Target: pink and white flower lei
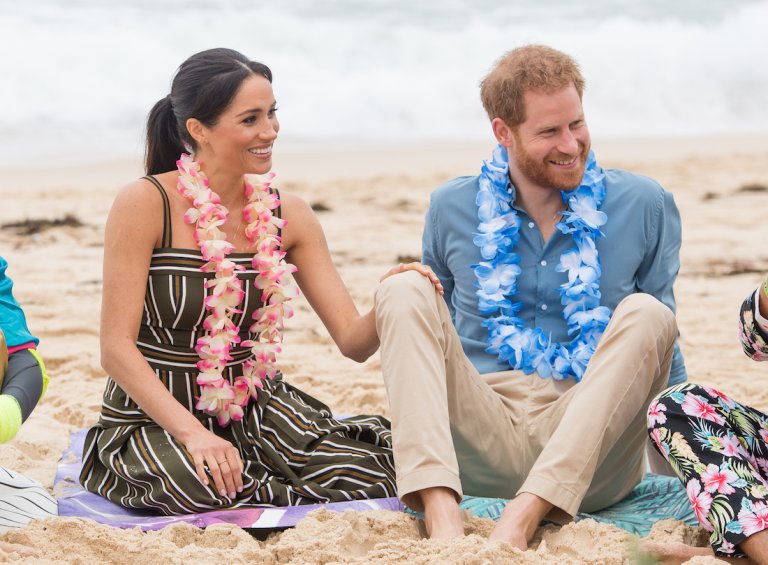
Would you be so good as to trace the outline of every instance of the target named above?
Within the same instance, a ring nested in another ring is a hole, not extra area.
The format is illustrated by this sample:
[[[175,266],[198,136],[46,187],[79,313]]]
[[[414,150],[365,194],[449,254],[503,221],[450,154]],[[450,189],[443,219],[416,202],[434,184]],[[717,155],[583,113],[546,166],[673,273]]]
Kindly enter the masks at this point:
[[[277,372],[276,357],[281,351],[283,321],[292,316],[294,311],[285,303],[299,294],[291,276],[296,267],[284,261],[285,253],[280,250],[281,238],[270,232],[270,227],[283,228],[286,222],[272,213],[280,204],[278,195],[269,191],[273,173],[259,186],[254,186],[246,178],[243,191],[248,202],[243,209],[243,217],[246,222],[245,234],[255,250],[251,265],[258,273],[253,285],[262,292],[263,307],[255,311],[249,331],[259,336],[254,340],[243,341],[241,345],[250,348],[253,356],[244,363],[243,375],[236,377],[233,385],[222,376],[228,362],[233,359],[230,353],[232,346],[239,343],[238,327],[232,322],[232,315],[243,311],[239,309],[245,293],[237,273],[245,268],[226,258],[235,248],[220,228],[226,223],[229,211],[221,203],[220,197],[209,186],[209,181],[197,162],[189,154],[182,154],[177,162],[179,173],[177,188],[193,205],[183,216],[186,223],[195,225],[194,238],[206,262],[200,271],[216,274],[204,284],[210,292],[203,303],[209,314],[202,323],[208,334],[198,339],[195,349],[199,356],[197,384],[202,388],[195,408],[216,416],[220,426],[227,426],[231,420],[240,421],[250,397],[255,399],[264,379],[274,378]]]

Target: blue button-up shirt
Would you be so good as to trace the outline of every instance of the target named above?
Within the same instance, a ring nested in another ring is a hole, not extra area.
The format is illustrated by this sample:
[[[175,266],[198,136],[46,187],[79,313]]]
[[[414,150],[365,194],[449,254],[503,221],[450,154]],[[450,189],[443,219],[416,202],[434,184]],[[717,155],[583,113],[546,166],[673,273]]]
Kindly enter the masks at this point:
[[[601,209],[609,217],[602,229],[605,236],[597,239],[596,243],[602,267],[601,304],[612,309],[627,295],[639,292],[651,294],[675,312],[673,285],[680,266],[681,225],[679,213],[672,196],[652,179],[616,169],[605,169],[606,196]],[[479,225],[475,198],[478,191],[478,176],[456,178],[441,186],[432,194],[423,235],[423,262],[433,269],[444,286],[446,300],[465,353],[481,374],[509,370],[510,366],[486,351],[487,329],[480,324],[485,318],[479,313],[475,274],[471,267],[482,260],[479,249],[472,241]],[[517,281],[518,291],[512,302],[522,301],[523,305],[518,315],[530,327],[538,327],[551,334],[553,340],[564,343],[570,342],[557,288],[566,281],[567,274],[555,271],[562,253],[574,246],[572,238],[556,230],[545,244],[537,225],[525,211],[515,206],[520,218],[520,240],[515,250],[520,256],[522,272]],[[687,379],[682,353],[676,343],[669,382],[674,385]]]

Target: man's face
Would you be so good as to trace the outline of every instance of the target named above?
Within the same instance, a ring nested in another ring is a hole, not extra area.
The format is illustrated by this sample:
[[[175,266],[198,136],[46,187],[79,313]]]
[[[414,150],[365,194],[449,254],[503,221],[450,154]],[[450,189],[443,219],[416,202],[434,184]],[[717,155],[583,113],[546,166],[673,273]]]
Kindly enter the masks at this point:
[[[540,187],[561,190],[569,190],[578,186],[582,179],[590,146],[590,135],[584,118],[581,100],[574,86],[570,86],[558,92],[552,93],[527,92],[525,96],[526,120],[513,130],[514,143],[510,150],[510,163],[513,176],[517,172],[530,182]]]

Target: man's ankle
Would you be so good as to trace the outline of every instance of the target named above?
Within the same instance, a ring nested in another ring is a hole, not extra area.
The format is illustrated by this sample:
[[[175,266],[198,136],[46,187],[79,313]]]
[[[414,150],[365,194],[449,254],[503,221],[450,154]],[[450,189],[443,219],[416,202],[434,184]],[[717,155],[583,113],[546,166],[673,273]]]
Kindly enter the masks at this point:
[[[438,506],[454,506],[458,509],[458,503],[455,492],[453,490],[446,487],[431,487],[420,490],[419,495],[426,511],[427,505]]]
[[[425,523],[430,538],[455,538],[463,535],[463,525],[456,494],[453,490],[445,487],[431,487],[418,492],[424,509]]]
[[[555,508],[553,504],[536,495],[531,493],[523,492],[510,501],[505,509],[505,513],[508,509],[513,515],[511,520],[525,529],[526,540],[530,540],[543,519]]]

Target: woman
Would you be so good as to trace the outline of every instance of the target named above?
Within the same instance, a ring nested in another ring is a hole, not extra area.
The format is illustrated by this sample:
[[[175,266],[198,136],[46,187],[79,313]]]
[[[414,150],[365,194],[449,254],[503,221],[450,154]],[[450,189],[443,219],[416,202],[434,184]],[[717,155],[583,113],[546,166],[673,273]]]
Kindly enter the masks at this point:
[[[269,69],[229,49],[212,49],[192,56],[177,70],[170,94],[155,105],[148,118],[146,177],[126,186],[116,198],[106,225],[101,337],[102,365],[109,375],[100,419],[87,436],[80,479],[85,488],[129,508],[150,508],[169,515],[248,505],[291,505],[391,496],[395,494],[388,421],[376,416],[334,420],[326,406],[283,381],[276,364],[284,318],[291,316],[286,302],[294,295],[291,273],[343,354],[358,361],[366,360],[379,346],[372,312],[360,315],[333,265],[321,227],[310,207],[300,198],[248,180],[246,175],[269,173],[279,128]],[[392,268],[384,277],[406,269],[419,270],[439,287],[434,275],[420,264]]]
[[[683,544],[652,544],[648,548],[666,561],[680,563],[697,555],[714,555],[741,564],[745,555],[760,563],[768,563],[768,438],[768,415],[734,400],[711,388],[692,384],[686,384],[667,389],[649,406],[648,421],[650,434],[656,448],[670,463],[682,481],[701,525],[710,532],[711,549],[690,547]],[[746,298],[740,309],[740,337],[745,353],[757,361],[768,361],[768,277],[760,286]]]

